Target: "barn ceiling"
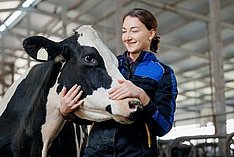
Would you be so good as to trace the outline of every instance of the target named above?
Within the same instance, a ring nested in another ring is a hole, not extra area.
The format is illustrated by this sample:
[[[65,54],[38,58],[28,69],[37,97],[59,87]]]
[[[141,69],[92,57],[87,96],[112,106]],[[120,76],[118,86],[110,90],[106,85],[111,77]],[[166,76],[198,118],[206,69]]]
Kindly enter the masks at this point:
[[[214,98],[212,79],[210,54],[212,49],[210,44],[212,39],[209,27],[211,20],[209,5],[209,0],[69,0],[65,1],[61,0],[0,0],[0,97],[2,97],[10,85],[30,66],[35,64],[22,49],[22,40],[28,36],[37,35],[42,35],[58,41],[72,34],[74,29],[83,24],[93,25],[100,37],[104,42],[115,54],[119,54],[125,50],[120,40],[121,36],[121,20],[122,14],[134,7],[140,7],[148,9],[157,17],[159,24],[159,35],[161,38],[160,49],[157,55],[160,60],[170,65],[174,70],[176,74],[178,82],[179,94],[177,101],[176,124],[206,123],[207,121],[211,121],[214,114]],[[221,45],[220,53],[223,57],[223,66],[225,86],[225,105],[227,118],[234,118],[234,17],[234,0],[220,0],[221,11],[220,13]]]

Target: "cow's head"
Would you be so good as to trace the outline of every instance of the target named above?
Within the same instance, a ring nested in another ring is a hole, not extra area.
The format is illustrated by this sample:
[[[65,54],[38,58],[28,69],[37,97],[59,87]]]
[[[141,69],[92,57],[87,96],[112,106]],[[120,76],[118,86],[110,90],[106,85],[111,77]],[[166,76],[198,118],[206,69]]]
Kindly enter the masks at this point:
[[[142,105],[138,99],[128,98],[120,101],[116,101],[109,99],[108,91],[109,89],[118,85],[118,79],[124,79],[118,69],[118,61],[114,55],[103,43],[99,38],[95,30],[90,26],[83,26],[77,28],[77,32],[72,36],[60,42],[55,42],[41,36],[36,36],[30,37],[24,40],[23,45],[27,53],[33,58],[38,61],[44,61],[53,60],[56,62],[65,62],[58,77],[58,84],[57,92],[59,93],[64,85],[69,89],[75,84],[81,85],[83,92],[84,103],[83,107],[76,111],[76,115],[83,118],[95,121],[101,121],[110,119],[114,119],[122,123],[127,123],[131,122],[131,118],[134,113],[142,109]]]

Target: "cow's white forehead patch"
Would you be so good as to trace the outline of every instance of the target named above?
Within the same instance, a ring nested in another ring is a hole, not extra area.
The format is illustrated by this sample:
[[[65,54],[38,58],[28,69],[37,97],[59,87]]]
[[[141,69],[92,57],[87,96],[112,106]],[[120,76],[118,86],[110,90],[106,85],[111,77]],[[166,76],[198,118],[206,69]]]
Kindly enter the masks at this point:
[[[120,73],[118,69],[118,61],[116,57],[110,50],[101,40],[98,36],[97,32],[93,29],[91,25],[81,25],[77,30],[77,31],[80,35],[78,39],[78,43],[79,41],[80,45],[85,46],[95,47],[104,60],[105,66],[109,75],[113,78],[113,77],[117,79],[124,79],[122,75]]]
[[[102,42],[98,36],[97,32],[93,29],[91,25],[81,25],[77,30],[77,31],[80,35],[78,39],[78,42],[82,45],[86,46],[95,47],[99,52],[101,56],[105,59],[107,59],[111,61],[113,61],[115,62],[111,64],[119,65],[118,64],[117,60],[115,56],[106,45]]]

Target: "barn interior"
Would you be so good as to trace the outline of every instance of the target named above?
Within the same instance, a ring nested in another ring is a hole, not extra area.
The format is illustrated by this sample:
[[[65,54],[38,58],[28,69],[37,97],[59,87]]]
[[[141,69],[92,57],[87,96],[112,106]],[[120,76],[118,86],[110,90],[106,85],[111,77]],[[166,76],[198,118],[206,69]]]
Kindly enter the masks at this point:
[[[171,131],[166,136],[158,138],[158,156],[163,156],[167,157],[174,156],[192,156],[190,157],[201,156],[234,156],[234,42],[234,0],[94,0],[0,0],[0,101],[12,83],[18,79],[23,72],[31,66],[37,64],[24,51],[22,45],[22,41],[27,37],[34,35],[43,35],[53,40],[58,41],[73,34],[74,29],[81,25],[92,25],[105,44],[117,55],[125,51],[124,47],[121,40],[121,33],[122,15],[132,8],[137,7],[144,8],[152,12],[156,17],[159,23],[160,47],[157,56],[161,61],[169,65],[174,69],[177,79],[179,94],[177,98],[177,104],[174,125]]]

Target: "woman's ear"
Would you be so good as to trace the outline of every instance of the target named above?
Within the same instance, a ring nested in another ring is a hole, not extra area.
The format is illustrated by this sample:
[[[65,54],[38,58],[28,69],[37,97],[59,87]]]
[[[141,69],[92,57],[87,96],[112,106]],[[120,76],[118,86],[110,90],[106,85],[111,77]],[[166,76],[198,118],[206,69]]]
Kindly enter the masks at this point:
[[[153,29],[151,29],[150,32],[149,40],[151,41],[156,35],[157,32]]]

